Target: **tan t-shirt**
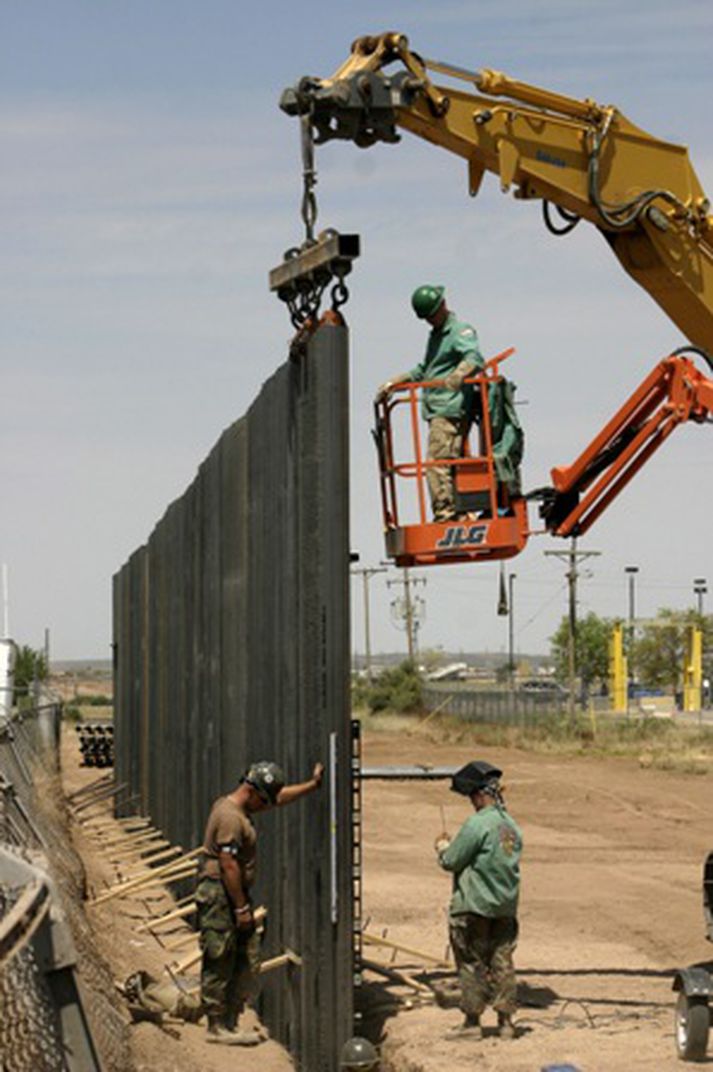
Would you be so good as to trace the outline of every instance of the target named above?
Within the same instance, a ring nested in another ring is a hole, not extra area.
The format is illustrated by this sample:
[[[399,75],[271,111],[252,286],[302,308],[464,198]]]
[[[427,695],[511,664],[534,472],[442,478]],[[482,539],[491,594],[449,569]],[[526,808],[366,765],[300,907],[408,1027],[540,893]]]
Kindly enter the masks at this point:
[[[254,882],[256,865],[256,831],[247,813],[228,797],[224,796],[217,799],[213,805],[206,824],[203,846],[203,859],[201,875],[212,878],[221,878],[219,855],[226,845],[233,847],[241,869],[243,886],[248,889]]]

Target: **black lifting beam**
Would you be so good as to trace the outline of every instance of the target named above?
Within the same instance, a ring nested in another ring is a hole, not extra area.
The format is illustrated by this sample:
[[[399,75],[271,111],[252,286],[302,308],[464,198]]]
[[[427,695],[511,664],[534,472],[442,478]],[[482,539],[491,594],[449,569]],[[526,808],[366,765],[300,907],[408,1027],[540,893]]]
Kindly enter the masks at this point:
[[[316,240],[307,241],[301,247],[289,249],[285,254],[283,262],[269,272],[269,289],[288,305],[294,326],[300,327],[310,318],[316,316],[324,290],[334,281],[332,292],[332,306],[335,310],[347,300],[348,292],[343,279],[351,271],[353,262],[360,254],[360,236],[356,234],[341,234],[335,230],[329,229],[320,233]]]

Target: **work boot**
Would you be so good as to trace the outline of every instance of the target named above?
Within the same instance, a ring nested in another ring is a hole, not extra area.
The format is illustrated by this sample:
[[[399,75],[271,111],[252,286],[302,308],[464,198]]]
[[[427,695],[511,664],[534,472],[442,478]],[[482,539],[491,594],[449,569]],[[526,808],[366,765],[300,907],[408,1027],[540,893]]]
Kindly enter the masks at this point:
[[[248,1046],[257,1045],[260,1040],[256,1033],[248,1032],[231,1031],[222,1023],[213,1021],[209,1023],[207,1030],[206,1041],[210,1043],[237,1046]]]
[[[445,1038],[455,1040],[462,1038],[467,1039],[481,1040],[484,1036],[482,1027],[479,1016],[474,1014],[465,1014],[464,1020],[461,1024],[447,1032]]]
[[[514,1039],[516,1036],[516,1030],[509,1013],[498,1012],[498,1029],[499,1037],[503,1039]]]
[[[229,1022],[224,1026],[233,1034],[237,1034],[248,1038],[252,1037],[256,1038],[258,1043],[266,1041],[270,1036],[266,1028],[261,1023],[248,1028],[239,1028],[238,1024],[233,1022],[232,1026]]]

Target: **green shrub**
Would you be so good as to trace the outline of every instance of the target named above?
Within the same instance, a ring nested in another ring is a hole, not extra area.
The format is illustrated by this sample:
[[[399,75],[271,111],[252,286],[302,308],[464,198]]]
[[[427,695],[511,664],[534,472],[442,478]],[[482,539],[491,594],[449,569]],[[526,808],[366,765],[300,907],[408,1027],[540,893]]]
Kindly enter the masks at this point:
[[[112,697],[104,694],[86,694],[80,693],[75,698],[75,702],[83,706],[104,706],[111,707],[113,703]]]
[[[352,695],[354,707],[366,707],[373,713],[388,710],[392,710],[402,713],[419,711],[422,707],[421,679],[416,668],[407,660],[398,666],[384,670],[372,684],[361,680],[354,685]]]

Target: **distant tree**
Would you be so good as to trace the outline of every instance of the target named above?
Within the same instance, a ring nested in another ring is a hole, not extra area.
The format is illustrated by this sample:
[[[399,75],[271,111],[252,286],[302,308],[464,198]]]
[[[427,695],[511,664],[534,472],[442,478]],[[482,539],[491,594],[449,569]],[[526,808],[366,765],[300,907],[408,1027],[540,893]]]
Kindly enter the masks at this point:
[[[19,698],[25,697],[30,693],[32,685],[35,680],[45,680],[47,676],[47,667],[44,653],[35,650],[26,644],[17,649],[14,670],[14,692],[13,703],[17,703]]]
[[[577,624],[575,655],[575,671],[585,689],[597,683],[605,683],[608,677],[609,657],[609,643],[613,625],[612,621],[590,612],[587,616],[579,620]],[[567,682],[569,673],[569,621],[565,616],[550,641],[552,658],[555,664],[555,677],[562,682]]]
[[[654,620],[643,625],[634,646],[633,654],[636,677],[642,684],[653,687],[669,687],[676,691],[681,686],[688,633],[691,625],[698,624],[703,630],[703,652],[710,651],[713,643],[713,618],[709,616],[700,616],[692,610],[678,611],[668,608],[660,608]]]
[[[510,679],[510,666],[508,662],[506,662],[496,666],[495,671],[496,684],[506,684]]]
[[[419,662],[425,673],[429,673],[437,669],[444,664],[445,660],[443,649],[439,648],[426,649],[421,652],[419,656]]]

